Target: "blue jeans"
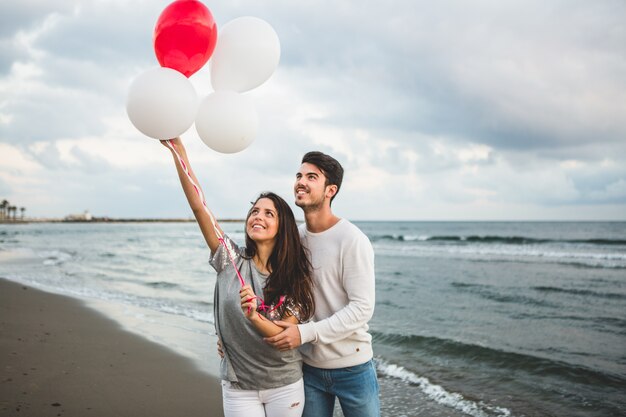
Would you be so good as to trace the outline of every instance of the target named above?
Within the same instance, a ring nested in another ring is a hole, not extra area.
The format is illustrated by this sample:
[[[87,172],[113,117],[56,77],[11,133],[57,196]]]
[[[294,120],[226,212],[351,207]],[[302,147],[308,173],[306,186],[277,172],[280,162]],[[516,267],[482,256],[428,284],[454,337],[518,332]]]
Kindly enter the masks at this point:
[[[380,417],[379,388],[374,364],[371,360],[363,364],[350,367],[334,369],[322,369],[303,364],[303,372],[305,395],[305,405],[302,417],[332,417],[336,397],[338,398],[345,417]]]

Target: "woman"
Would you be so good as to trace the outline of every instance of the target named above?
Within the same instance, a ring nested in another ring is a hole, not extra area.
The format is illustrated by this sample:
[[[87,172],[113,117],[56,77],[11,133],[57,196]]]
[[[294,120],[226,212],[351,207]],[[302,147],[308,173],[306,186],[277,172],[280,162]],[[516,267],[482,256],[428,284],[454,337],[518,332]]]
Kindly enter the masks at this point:
[[[162,143],[171,150],[183,189],[211,252],[210,262],[217,272],[214,302],[215,324],[224,355],[221,364],[221,375],[225,417],[267,417],[300,416],[304,405],[304,393],[300,354],[295,350],[282,352],[265,343],[262,338],[279,334],[283,329],[271,321],[280,320],[296,323],[308,320],[314,311],[310,265],[300,240],[293,212],[285,201],[274,193],[264,193],[259,196],[248,213],[245,222],[246,248],[240,248],[223,233],[204,204],[200,189],[195,187],[188,176],[197,184],[197,180],[190,167],[185,149],[179,137]]]

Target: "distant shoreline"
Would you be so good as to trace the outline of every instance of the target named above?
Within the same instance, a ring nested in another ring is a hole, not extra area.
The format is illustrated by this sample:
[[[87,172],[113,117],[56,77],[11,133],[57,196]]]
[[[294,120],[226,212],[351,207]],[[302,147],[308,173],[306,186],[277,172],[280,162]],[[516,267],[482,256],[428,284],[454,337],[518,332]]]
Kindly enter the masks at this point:
[[[13,220],[8,221],[6,220],[0,220],[0,224],[16,224],[39,223],[195,223],[196,219],[182,218],[94,218],[90,220],[82,220],[74,219],[70,220],[60,219],[35,219]],[[243,219],[218,219],[219,222],[224,223],[228,223],[243,222]]]
[[[196,223],[196,220],[192,218],[92,218],[91,220],[47,218],[27,218],[25,219],[8,220],[0,219],[0,225],[39,223]],[[621,223],[626,222],[624,219],[615,219],[611,220],[350,220],[356,223],[401,222],[441,223],[465,223],[469,222],[476,223],[616,223]],[[245,222],[245,219],[216,219],[221,223],[240,223]],[[296,223],[303,223],[304,219],[296,219]]]

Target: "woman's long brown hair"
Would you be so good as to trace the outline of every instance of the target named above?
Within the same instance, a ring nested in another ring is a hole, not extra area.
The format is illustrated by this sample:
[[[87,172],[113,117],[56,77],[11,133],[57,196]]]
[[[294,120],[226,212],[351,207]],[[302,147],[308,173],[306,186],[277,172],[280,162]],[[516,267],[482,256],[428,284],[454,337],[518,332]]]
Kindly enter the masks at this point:
[[[292,303],[299,308],[300,320],[305,321],[311,318],[315,309],[312,287],[313,283],[311,272],[312,268],[305,248],[301,242],[297,224],[291,209],[284,199],[272,192],[264,192],[259,195],[252,206],[261,199],[266,198],[273,202],[278,214],[278,230],[274,247],[266,265],[270,272],[265,285],[263,297],[266,305],[276,305],[283,294],[286,301],[277,309],[281,317],[285,316],[286,304]],[[246,256],[253,258],[257,250],[256,244],[248,235],[246,230]],[[246,218],[246,225],[251,214],[250,210]]]

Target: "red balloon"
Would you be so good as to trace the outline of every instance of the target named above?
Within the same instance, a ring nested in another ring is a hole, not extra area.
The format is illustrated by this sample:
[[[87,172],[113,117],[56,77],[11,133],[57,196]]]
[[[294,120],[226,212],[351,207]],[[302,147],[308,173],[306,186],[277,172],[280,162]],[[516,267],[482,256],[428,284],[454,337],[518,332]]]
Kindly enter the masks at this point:
[[[199,70],[208,60],[214,51],[217,40],[217,26],[209,9],[202,2],[195,0],[176,0],[165,8],[159,17],[154,30],[153,40],[155,53],[161,66],[175,69],[188,77]]]

